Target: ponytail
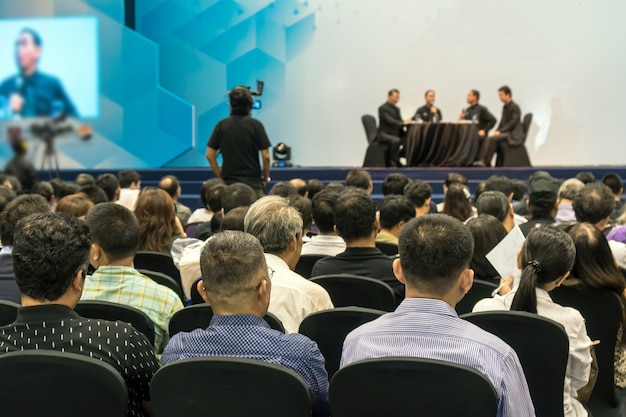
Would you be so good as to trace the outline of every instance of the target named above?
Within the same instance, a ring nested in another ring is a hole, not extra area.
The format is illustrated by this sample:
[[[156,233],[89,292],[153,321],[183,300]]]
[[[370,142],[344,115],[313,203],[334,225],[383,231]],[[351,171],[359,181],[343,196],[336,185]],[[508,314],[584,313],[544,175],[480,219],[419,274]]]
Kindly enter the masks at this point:
[[[523,311],[537,314],[537,306],[536,287],[539,279],[538,274],[538,268],[536,268],[529,262],[522,271],[520,282],[510,308],[513,311]]]

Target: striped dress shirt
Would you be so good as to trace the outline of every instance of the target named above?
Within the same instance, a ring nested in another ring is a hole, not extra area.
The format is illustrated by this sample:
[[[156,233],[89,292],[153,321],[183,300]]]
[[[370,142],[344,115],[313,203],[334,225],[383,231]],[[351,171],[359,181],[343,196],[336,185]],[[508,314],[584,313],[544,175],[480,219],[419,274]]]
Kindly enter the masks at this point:
[[[456,363],[474,368],[488,377],[497,393],[499,403],[497,416],[508,417],[526,417],[535,415],[534,409],[524,374],[516,354],[511,347],[495,336],[464,320],[460,319],[454,309],[444,301],[424,298],[406,298],[395,311],[363,325],[351,332],[345,339],[341,361],[341,367],[360,360],[385,357],[414,357],[441,360]]]

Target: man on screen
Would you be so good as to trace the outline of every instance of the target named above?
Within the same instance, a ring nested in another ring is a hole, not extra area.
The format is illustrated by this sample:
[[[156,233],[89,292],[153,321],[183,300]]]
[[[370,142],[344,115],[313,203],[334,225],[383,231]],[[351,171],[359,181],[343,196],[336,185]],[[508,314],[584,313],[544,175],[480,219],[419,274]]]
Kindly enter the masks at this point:
[[[38,65],[41,53],[42,42],[40,37],[33,29],[23,28],[16,41],[16,57],[19,73],[4,80],[0,85],[0,107],[9,114],[24,117],[50,117],[63,113],[68,116],[77,117],[76,109],[67,95],[59,79],[43,73],[38,70]]]
[[[415,115],[413,116],[413,120],[426,122],[437,123],[441,122],[442,118],[442,111],[435,106],[435,94],[434,90],[426,90],[425,96],[426,104],[423,106],[417,109]]]
[[[388,92],[388,98],[386,102],[378,108],[379,118],[378,141],[382,143],[388,143],[390,146],[390,162],[391,166],[398,166],[400,153],[401,136],[403,133],[403,127],[406,123],[410,123],[410,119],[404,121],[401,116],[400,110],[397,106],[399,99],[399,90],[393,89]]]

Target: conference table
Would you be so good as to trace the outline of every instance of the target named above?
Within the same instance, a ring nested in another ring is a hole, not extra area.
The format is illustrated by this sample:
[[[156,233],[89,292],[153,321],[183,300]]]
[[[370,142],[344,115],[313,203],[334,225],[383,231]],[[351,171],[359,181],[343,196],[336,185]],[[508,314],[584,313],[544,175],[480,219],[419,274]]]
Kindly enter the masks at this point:
[[[460,121],[445,123],[414,123],[407,125],[407,132],[405,146],[405,152],[408,166],[414,167],[423,166],[452,167],[471,166],[479,152],[480,143],[476,125],[470,121]]]

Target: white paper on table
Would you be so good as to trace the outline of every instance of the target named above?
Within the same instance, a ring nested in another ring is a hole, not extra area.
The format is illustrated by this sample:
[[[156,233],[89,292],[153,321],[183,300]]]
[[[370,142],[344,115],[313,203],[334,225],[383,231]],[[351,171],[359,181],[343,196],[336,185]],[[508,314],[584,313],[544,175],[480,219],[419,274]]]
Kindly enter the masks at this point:
[[[502,278],[507,279],[510,275],[514,275],[515,279],[514,287],[517,287],[520,275],[517,265],[517,254],[524,244],[525,238],[521,230],[518,226],[515,226],[500,243],[493,248],[486,256],[487,259]]]

